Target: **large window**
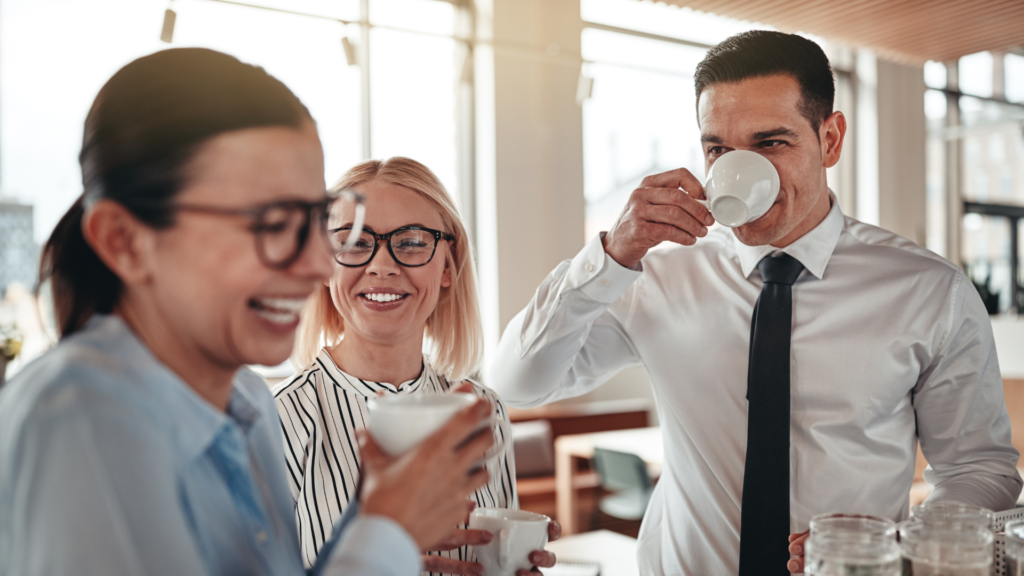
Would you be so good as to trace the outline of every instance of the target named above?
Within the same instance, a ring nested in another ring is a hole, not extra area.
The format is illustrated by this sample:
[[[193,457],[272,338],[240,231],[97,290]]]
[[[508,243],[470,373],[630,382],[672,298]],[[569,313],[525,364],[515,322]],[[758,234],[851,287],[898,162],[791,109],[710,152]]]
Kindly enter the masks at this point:
[[[454,38],[455,6],[438,0],[255,0],[248,6],[212,0],[115,0],[58,0],[42,3],[29,0],[0,0],[0,193],[35,207],[35,240],[41,243],[66,209],[81,192],[77,156],[85,114],[100,87],[118,68],[135,58],[169,47],[202,46],[222,51],[262,67],[288,85],[307,106],[317,122],[324,149],[328,184],[337,179],[345,170],[365,157],[410,156],[430,166],[458,199],[456,130],[457,42]],[[176,12],[172,43],[159,41],[166,8]],[[368,71],[364,73],[358,51],[368,49]],[[356,61],[349,63],[342,42],[346,37]],[[364,102],[363,81],[369,81],[369,102]]]
[[[954,244],[952,250],[982,292],[991,313],[1013,310],[1024,313],[1024,282],[1020,264],[1021,246],[1020,221],[1024,215],[1024,109],[1024,57],[1013,54],[995,54],[985,52],[966,56],[952,64],[928,63],[925,68],[925,79],[929,89],[924,96],[929,125],[928,148],[929,247]]]
[[[85,115],[102,84],[123,65],[141,56],[172,47],[207,47],[260,66],[284,82],[305,104],[316,121],[325,154],[325,179],[329,185],[361,159],[403,155],[419,160],[435,171],[457,201],[472,191],[460,190],[461,163],[473,157],[460,152],[460,86],[465,40],[455,38],[461,7],[438,0],[177,0],[0,0],[0,216],[32,221],[31,241],[14,253],[24,229],[0,226],[0,267],[16,261],[21,268],[34,269],[39,248],[64,212],[82,192],[78,158]],[[28,328],[22,363],[48,346],[39,326]],[[175,14],[170,43],[160,41],[168,8]],[[0,325],[9,324],[16,305],[0,300]],[[8,275],[0,276],[0,299],[7,292]],[[15,277],[19,284],[31,283],[32,273]]]
[[[584,57],[594,61],[585,67],[594,80],[593,96],[584,104],[584,154],[586,213],[586,238],[591,238],[600,231],[609,229],[622,210],[630,194],[644,177],[684,166],[703,179],[703,163],[692,88],[692,70],[703,56],[702,49],[600,30],[586,29],[581,40]]]

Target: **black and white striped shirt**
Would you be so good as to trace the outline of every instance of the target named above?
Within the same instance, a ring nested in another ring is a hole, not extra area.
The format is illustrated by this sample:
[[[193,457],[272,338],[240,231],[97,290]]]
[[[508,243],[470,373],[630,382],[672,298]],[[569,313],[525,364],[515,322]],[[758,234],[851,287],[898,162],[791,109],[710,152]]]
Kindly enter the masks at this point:
[[[354,496],[360,469],[359,453],[354,431],[365,428],[368,416],[366,402],[380,391],[390,394],[434,394],[447,392],[452,386],[443,376],[436,374],[425,355],[420,376],[397,387],[391,384],[365,381],[342,372],[323,348],[315,360],[303,371],[274,387],[273,392],[283,428],[286,460],[304,562],[307,567],[312,566],[321,547],[331,537],[333,523],[345,510]],[[515,487],[514,456],[507,411],[504,404],[493,391],[474,382],[476,395],[487,398],[494,406],[499,423],[495,428],[496,438],[506,438],[505,453],[498,457],[489,482],[475,492],[474,499],[479,507],[519,508]],[[458,560],[474,560],[468,545],[455,550],[431,553]]]

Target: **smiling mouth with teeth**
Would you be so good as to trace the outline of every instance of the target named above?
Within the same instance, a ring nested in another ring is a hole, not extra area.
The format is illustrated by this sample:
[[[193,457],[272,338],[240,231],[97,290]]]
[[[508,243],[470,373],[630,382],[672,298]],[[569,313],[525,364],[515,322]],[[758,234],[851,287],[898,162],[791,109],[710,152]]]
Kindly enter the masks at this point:
[[[254,298],[250,300],[249,307],[260,317],[276,324],[290,324],[298,321],[300,312],[306,301],[305,297],[301,298]]]
[[[380,293],[363,293],[359,295],[367,299],[375,302],[386,303],[402,299],[408,296],[408,294]]]

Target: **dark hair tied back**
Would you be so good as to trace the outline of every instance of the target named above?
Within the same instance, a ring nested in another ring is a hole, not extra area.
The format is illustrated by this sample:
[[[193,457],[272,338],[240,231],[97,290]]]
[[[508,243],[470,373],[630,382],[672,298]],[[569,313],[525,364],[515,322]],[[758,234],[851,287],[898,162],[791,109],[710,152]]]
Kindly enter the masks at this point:
[[[135,60],[118,71],[100,90],[86,118],[80,160],[84,193],[59,222],[44,247],[41,261],[40,283],[50,279],[58,328],[64,337],[81,328],[94,313],[111,313],[123,289],[120,279],[106,267],[85,240],[81,227],[86,208],[96,200],[107,199],[120,203],[147,225],[157,228],[171,226],[174,214],[169,208],[173,196],[186,185],[187,167],[203,143],[216,135],[240,129],[275,126],[299,127],[311,118],[307,110],[287,87],[261,69],[212,50],[190,48],[166,50]]]

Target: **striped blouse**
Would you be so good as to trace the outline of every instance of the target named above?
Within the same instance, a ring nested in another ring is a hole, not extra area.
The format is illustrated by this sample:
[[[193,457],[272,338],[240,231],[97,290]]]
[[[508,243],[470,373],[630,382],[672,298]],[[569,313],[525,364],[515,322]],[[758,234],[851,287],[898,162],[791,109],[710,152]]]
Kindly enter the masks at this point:
[[[354,431],[365,428],[368,416],[366,402],[381,390],[388,394],[434,394],[447,392],[452,386],[443,376],[436,373],[425,355],[421,372],[417,378],[399,385],[361,380],[340,370],[326,349],[322,349],[314,361],[301,372],[274,387],[273,392],[283,428],[288,479],[294,504],[303,560],[307,567],[312,566],[321,547],[331,536],[333,523],[346,509],[356,489],[360,467],[359,453]],[[476,395],[487,398],[494,406],[499,423],[495,428],[496,438],[507,438],[504,454],[497,458],[488,483],[476,491],[474,498],[478,507],[519,508],[515,487],[514,453],[505,405],[493,391],[474,382]],[[431,553],[458,560],[475,560],[468,545],[455,550]]]

